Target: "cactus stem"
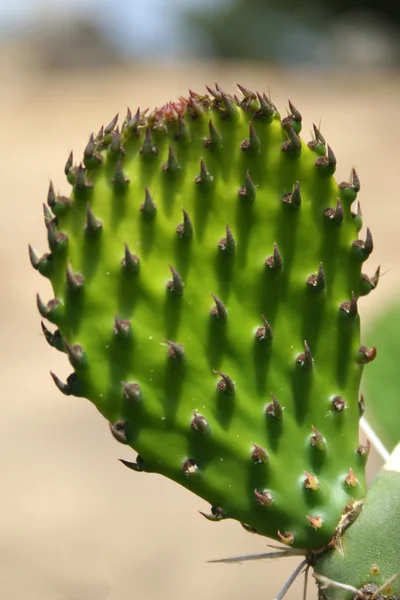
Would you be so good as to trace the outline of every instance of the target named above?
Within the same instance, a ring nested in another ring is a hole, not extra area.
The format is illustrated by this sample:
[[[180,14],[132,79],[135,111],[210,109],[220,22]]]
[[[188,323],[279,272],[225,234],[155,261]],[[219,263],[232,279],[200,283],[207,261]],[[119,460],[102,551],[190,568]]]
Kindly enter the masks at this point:
[[[226,252],[228,254],[233,254],[234,251],[236,247],[236,243],[229,225],[226,225],[226,237],[222,238],[219,242],[218,245],[221,250]]]
[[[217,295],[211,294],[214,300],[215,304],[210,310],[210,315],[222,321],[226,321],[227,320],[228,312],[225,306],[221,300],[216,296]]]
[[[178,272],[173,266],[169,265],[172,275],[172,280],[168,281],[166,286],[168,291],[172,292],[177,295],[182,295],[184,290],[184,284],[181,277]]]
[[[176,229],[176,231],[180,238],[184,238],[191,239],[193,236],[193,226],[190,218],[186,210],[182,207],[183,217],[183,223],[179,224]]]
[[[135,254],[131,253],[127,244],[125,244],[125,251],[124,256],[121,261],[121,265],[127,272],[135,273],[139,270],[140,266],[140,261],[139,257]]]
[[[256,488],[254,491],[258,504],[262,506],[267,507],[271,506],[273,503],[273,499],[271,494],[267,491],[259,492]]]
[[[129,429],[127,421],[119,420],[114,423],[109,423],[110,430],[114,438],[119,442],[123,444],[129,444]]]
[[[129,383],[121,380],[121,384],[123,388],[123,394],[126,399],[135,403],[141,400],[142,396],[140,386],[138,383],[134,382]]]
[[[264,325],[257,328],[256,333],[255,331],[255,336],[258,340],[263,341],[265,340],[268,341],[272,340],[273,336],[272,328],[271,327],[264,315],[262,315],[262,317]]]
[[[165,340],[165,342],[168,346],[168,350],[167,354],[169,358],[174,359],[181,361],[185,358],[184,346],[175,342],[169,340]]]
[[[155,215],[157,211],[157,207],[151,195],[147,186],[145,188],[145,199],[143,203],[141,204],[140,209],[144,215],[151,217]]]
[[[266,266],[278,272],[282,271],[283,267],[283,260],[276,243],[274,243],[274,250],[273,255],[269,256],[265,261],[265,266]]]
[[[251,457],[253,462],[257,464],[262,463],[268,462],[269,458],[268,454],[265,448],[253,443],[253,449],[251,453]]]
[[[277,419],[282,419],[283,415],[283,410],[281,405],[274,394],[271,391],[272,402],[267,405],[265,411],[268,416],[273,417]]]
[[[194,476],[198,474],[199,468],[195,460],[191,458],[187,458],[182,464],[182,472],[189,477]]]
[[[228,375],[217,370],[213,370],[213,373],[220,376],[220,378],[217,383],[216,389],[220,392],[225,392],[229,394],[234,394],[235,392],[235,385],[231,378]]]
[[[193,413],[193,417],[191,421],[191,428],[196,431],[198,431],[202,433],[206,432],[208,428],[208,423],[205,417],[201,415],[196,411],[198,410],[194,410]]]

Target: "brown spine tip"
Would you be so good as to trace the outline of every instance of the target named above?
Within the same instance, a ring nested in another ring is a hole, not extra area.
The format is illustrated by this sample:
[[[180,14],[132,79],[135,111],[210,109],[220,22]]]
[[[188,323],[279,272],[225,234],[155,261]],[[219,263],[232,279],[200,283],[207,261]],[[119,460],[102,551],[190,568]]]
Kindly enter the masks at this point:
[[[140,265],[140,261],[139,257],[135,254],[131,253],[127,244],[125,244],[125,251],[124,256],[121,261],[121,266],[128,272],[135,273],[139,271]]]
[[[111,141],[109,146],[109,150],[112,154],[117,155],[125,155],[125,151],[122,145],[121,140],[121,134],[118,127],[117,127],[113,135],[112,136]]]
[[[194,431],[198,431],[199,432],[204,433],[207,431],[208,427],[208,422],[204,416],[199,414],[197,410],[193,410],[193,417],[191,421],[191,427]]]
[[[66,383],[62,382],[54,373],[50,371],[50,374],[54,382],[57,387],[63,394],[68,396],[71,395],[71,391],[70,386]]]
[[[181,168],[179,164],[175,153],[172,147],[170,146],[169,145],[168,153],[168,157],[167,162],[163,163],[162,170],[167,173],[173,175],[171,174],[176,174]]]
[[[347,301],[342,303],[340,306],[340,310],[349,316],[353,318],[354,318],[359,315],[358,314],[358,307],[357,300],[355,296],[354,292],[352,292],[351,299],[351,301]]]
[[[301,141],[299,137],[292,126],[291,119],[287,121],[284,119],[282,122],[282,126],[287,134],[289,139],[284,142],[281,147],[282,151],[286,153],[299,153],[302,147],[301,145]]]
[[[365,346],[361,346],[359,349],[358,362],[361,364],[367,364],[373,361],[376,357],[377,352],[376,347],[369,348]]]
[[[277,272],[281,272],[283,269],[283,260],[276,243],[274,243],[274,250],[273,255],[269,256],[265,261],[265,266],[269,267],[269,268],[274,270]]]
[[[230,377],[226,374],[216,370],[213,370],[213,373],[218,375],[221,377],[220,378],[217,383],[217,391],[221,392],[225,392],[229,394],[234,394],[235,392],[235,387],[234,383]]]
[[[207,148],[220,148],[222,145],[222,137],[217,130],[211,118],[209,121],[209,135],[204,141],[204,146]]]
[[[357,452],[361,458],[367,459],[370,453],[371,445],[368,439],[367,439],[365,445],[359,445],[357,449]]]
[[[196,176],[195,181],[196,184],[200,184],[204,186],[210,185],[213,181],[213,177],[209,172],[207,168],[203,159],[201,159],[200,164],[200,174]]]
[[[182,207],[183,217],[183,223],[182,223],[177,226],[176,231],[180,238],[192,239],[193,235],[193,226],[190,218],[186,210]]]
[[[291,115],[292,118],[300,123],[302,122],[302,116],[301,114],[296,108],[293,104],[289,98],[288,102]]]
[[[257,97],[256,93],[255,93],[241,85],[241,84],[236,83],[237,88],[238,88],[244,97],[244,98],[252,100],[256,100],[258,98]]]
[[[318,290],[324,290],[326,286],[326,282],[325,275],[323,270],[322,263],[320,263],[319,268],[317,274],[311,274],[307,279],[307,285]]]
[[[116,186],[120,188],[126,188],[126,186],[130,183],[130,179],[124,175],[121,159],[118,159],[115,170],[114,175],[112,179],[112,183]]]
[[[38,293],[36,297],[37,307],[39,312],[43,318],[49,318],[53,310],[55,310],[61,303],[60,299],[55,298],[51,300],[46,304],[42,301]]]
[[[369,276],[365,274],[362,274],[362,277],[365,282],[369,285],[371,290],[377,289],[376,288],[379,282],[380,276],[380,267],[379,265],[373,276]]]
[[[47,227],[50,222],[54,219],[54,216],[47,205],[48,204],[43,203],[43,210],[45,226]]]
[[[333,397],[332,401],[332,405],[333,409],[337,412],[343,412],[344,409],[348,407],[346,403],[342,397],[338,395],[337,395]]]
[[[134,382],[129,383],[121,380],[121,384],[123,389],[123,396],[128,400],[134,403],[138,402],[142,399],[142,395],[140,386],[138,383]]]
[[[240,187],[238,191],[238,195],[245,198],[250,202],[254,201],[254,200],[256,196],[256,187],[251,179],[249,170],[247,170],[246,175],[246,181],[244,186]]]
[[[308,490],[317,491],[319,490],[319,481],[317,477],[305,471],[304,472],[305,478],[303,482],[304,489]]]
[[[266,491],[259,492],[256,488],[254,491],[257,501],[257,503],[262,506],[267,507],[271,506],[273,504],[273,500],[272,496],[270,492],[265,490]]]
[[[313,517],[306,515],[307,520],[308,519],[310,526],[317,530],[322,528],[324,520],[323,519],[321,516],[313,516]]]
[[[342,223],[344,217],[344,213],[342,203],[341,205],[341,201],[338,197],[337,202],[337,204],[335,208],[329,208],[324,211],[324,216],[328,219],[337,223]]]
[[[249,151],[258,153],[261,149],[261,143],[252,123],[250,121],[249,128],[249,138],[243,141],[240,146],[242,151]]]
[[[268,454],[265,448],[253,443],[253,449],[251,453],[251,458],[253,462],[257,464],[264,463],[268,462],[269,458]]]
[[[102,221],[96,218],[93,213],[89,204],[87,205],[86,216],[86,230],[89,234],[94,235],[98,235],[102,230]]]
[[[129,444],[129,426],[127,422],[123,420],[119,420],[114,423],[109,423],[110,430],[114,438],[119,442],[123,444]]]
[[[291,193],[284,194],[281,199],[282,203],[287,204],[297,209],[301,207],[301,200],[300,183],[301,182],[297,181],[296,182]]]
[[[277,534],[281,542],[286,545],[289,546],[293,545],[295,537],[294,533],[289,531],[284,532],[283,535],[278,529]]]
[[[150,157],[155,156],[158,154],[158,150],[156,146],[153,145],[153,143],[149,127],[146,127],[145,136],[140,152],[144,157]]]
[[[199,468],[195,460],[191,458],[187,458],[182,464],[182,472],[189,477],[194,476],[198,474]]]
[[[227,319],[228,313],[227,309],[223,303],[220,299],[220,298],[213,294],[211,294],[214,300],[215,304],[211,309],[210,311],[210,315],[222,321],[226,321]]]
[[[360,394],[360,396],[358,400],[358,404],[360,416],[362,416],[365,412],[365,400],[363,394]]]
[[[72,167],[73,167],[73,152],[71,151],[69,155],[65,164],[64,171],[65,175],[68,176]]]
[[[75,184],[74,182],[75,191],[77,192],[89,190],[93,188],[93,182],[86,177],[86,170],[81,162],[75,170]]]
[[[169,340],[165,340],[165,342],[168,346],[168,351],[167,353],[169,358],[176,360],[182,361],[185,357],[184,346],[175,342]]]
[[[32,267],[36,270],[37,270],[41,259],[41,255],[37,253],[37,252],[30,244],[29,246],[29,256]]]
[[[218,245],[220,249],[228,254],[233,254],[236,248],[236,243],[229,225],[226,225],[226,237],[222,238],[219,242]]]
[[[72,366],[76,369],[84,366],[85,362],[85,354],[82,346],[78,344],[72,345],[68,344],[64,339],[64,347],[69,359]]]
[[[350,487],[356,487],[358,483],[358,480],[353,471],[351,467],[349,470],[349,474],[345,477],[345,483]]]
[[[336,167],[337,161],[335,155],[332,149],[328,144],[327,147],[327,155],[322,157],[317,158],[315,162],[315,166],[319,168],[324,167],[330,167],[333,171]]]
[[[49,183],[49,187],[47,197],[47,204],[52,208],[56,203],[56,197],[53,184],[51,180]]]
[[[172,275],[172,280],[168,281],[166,286],[168,291],[180,296],[183,294],[184,288],[184,284],[181,277],[178,272],[173,266],[169,265]]]
[[[222,508],[218,506],[212,506],[211,509],[211,514],[208,514],[201,511],[199,511],[200,514],[208,520],[213,522],[217,522],[223,519],[225,516],[224,512]]]
[[[296,363],[305,368],[310,369],[313,367],[314,361],[309,347],[306,341],[304,341],[304,346],[305,350],[304,353],[300,353],[296,358]]]
[[[265,411],[268,417],[273,417],[279,420],[282,419],[283,415],[283,410],[281,405],[274,394],[271,391],[272,402],[267,405]]]
[[[141,204],[140,209],[142,213],[148,216],[153,216],[155,215],[157,211],[157,207],[151,195],[147,186],[145,188],[145,199],[143,203]]]
[[[142,472],[144,469],[144,462],[141,456],[137,454],[136,462],[127,461],[123,459],[118,459],[122,464],[128,468],[137,472]]]
[[[264,324],[263,326],[257,328],[255,335],[256,339],[260,340],[261,341],[271,341],[273,338],[273,334],[271,326],[268,322],[264,315],[262,315],[262,319]]]
[[[69,264],[66,270],[66,276],[67,288],[70,292],[74,293],[83,287],[84,283],[84,277],[78,273],[74,273],[70,264]]]
[[[369,255],[372,253],[373,249],[373,240],[371,232],[369,228],[367,227],[366,233],[366,237],[364,247],[365,252]]]
[[[259,108],[255,111],[254,115],[255,119],[264,117],[270,120],[275,115],[276,109],[274,105],[264,92],[261,96],[261,94],[257,92],[257,97],[259,104]]]
[[[104,133],[106,134],[110,134],[115,128],[117,124],[119,116],[119,113],[117,113],[114,117],[104,129]]]
[[[323,451],[326,449],[326,441],[322,434],[320,433],[316,427],[312,426],[313,434],[310,439],[310,442],[312,446],[317,448],[318,450]]]
[[[114,335],[116,335],[122,338],[126,338],[130,336],[132,329],[130,321],[125,319],[121,319],[117,316],[115,316],[113,329]]]

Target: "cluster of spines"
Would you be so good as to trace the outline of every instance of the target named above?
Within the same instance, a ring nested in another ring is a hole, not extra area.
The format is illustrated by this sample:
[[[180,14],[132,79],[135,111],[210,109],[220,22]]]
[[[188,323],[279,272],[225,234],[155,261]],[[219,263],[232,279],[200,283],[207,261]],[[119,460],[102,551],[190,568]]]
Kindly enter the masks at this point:
[[[231,97],[218,86],[213,90],[207,88],[212,98],[190,92],[188,99],[166,105],[147,116],[139,110],[133,116],[129,109],[121,130],[117,127],[118,115],[95,136],[91,135],[85,149],[83,162],[74,167],[72,152],[68,157],[65,172],[77,198],[87,198],[94,185],[89,172],[104,163],[104,152],[116,159],[115,169],[111,182],[118,194],[125,190],[130,183],[123,171],[124,141],[132,136],[143,139],[139,152],[144,160],[150,160],[160,152],[151,133],[163,131],[171,122],[176,129],[174,139],[186,141],[191,135],[183,117],[185,113],[195,120],[211,107],[218,111],[222,117],[236,119],[238,109],[252,111],[254,119],[264,119],[268,122],[279,116],[275,107],[267,96],[254,93],[239,85],[243,98]],[[53,254],[63,251],[68,243],[68,236],[58,230],[58,217],[71,206],[71,199],[56,194],[51,182],[44,210],[50,253],[40,256],[30,247],[31,264],[45,276],[50,275]],[[281,148],[284,153],[297,155],[303,150],[299,136],[302,120],[300,112],[289,102],[290,114],[280,122],[287,137]],[[354,201],[360,188],[359,178],[353,168],[350,183],[340,183],[342,198],[338,197],[336,206],[326,208],[323,214],[327,221],[340,225],[344,219],[343,200]],[[43,331],[49,344],[66,353],[74,369],[83,369],[88,359],[83,348],[78,345],[70,346],[57,329],[53,334],[43,325]],[[314,125],[314,139],[307,145],[318,155],[314,166],[330,176],[336,169],[336,159],[332,149],[326,143],[318,128]],[[62,320],[63,300],[56,298],[45,304],[38,295],[37,303],[40,315],[56,324]],[[69,263],[64,274],[67,293],[76,294],[85,286],[85,280],[81,274],[75,272]],[[119,264],[126,273],[134,274],[140,269],[140,259],[126,244]],[[365,241],[358,239],[353,242],[354,253],[362,261],[367,260],[373,249],[372,233],[367,229]],[[296,210],[302,210],[301,182],[296,181],[291,192],[281,196],[282,203]],[[87,235],[101,235],[103,225],[93,212],[88,200],[86,208],[85,228]],[[182,206],[183,221],[176,226],[176,235],[189,241],[193,236],[193,223],[187,210]],[[322,262],[304,283],[322,293],[327,284]],[[240,142],[242,152],[260,152],[260,141],[251,121],[247,138]],[[168,265],[172,276],[165,286],[174,295],[184,294],[185,283],[175,267]],[[209,119],[209,135],[203,140],[206,151],[220,148],[222,138],[214,122]],[[265,259],[265,267],[279,273],[284,269],[284,258],[275,242],[272,254]],[[202,157],[194,183],[205,188],[213,184],[214,177]],[[224,237],[215,243],[227,255],[235,253],[236,243],[231,227],[227,223]],[[212,293],[213,304],[210,310],[211,317],[225,322],[228,318],[228,309],[222,299]],[[146,186],[140,209],[144,217],[156,218],[158,208]],[[228,374],[215,370],[214,374],[220,376],[215,387],[219,393],[235,394],[235,384]],[[142,399],[139,383],[121,381],[122,393],[125,399],[136,402]],[[254,334],[257,342],[273,342],[273,331],[265,316],[261,315],[262,322]],[[174,150],[169,146],[166,160],[162,165],[162,171],[167,175],[176,174],[181,168]],[[185,348],[177,341],[165,340],[168,360],[185,360]],[[248,169],[243,186],[238,189],[238,196],[252,202],[256,196],[256,189]],[[129,443],[129,424],[122,420],[110,425],[114,438],[123,443]],[[65,395],[73,394],[78,387],[79,376],[73,373],[64,384],[52,373],[56,385]],[[306,369],[312,369],[315,363],[306,339],[303,351],[298,353],[294,362]],[[337,310],[351,318],[358,316],[357,295],[353,291],[351,298],[339,306]],[[132,323],[116,316],[113,326],[113,334],[123,338],[131,335]],[[265,408],[266,418],[284,419],[283,407],[272,393],[272,401]],[[194,431],[205,433],[209,426],[207,418],[195,411],[189,425]],[[316,428],[312,427],[308,443],[322,451],[326,450],[326,440]],[[361,346],[355,359],[363,365],[375,358],[375,349]],[[267,507],[274,503],[269,490],[254,490],[256,502]],[[189,476],[197,475],[199,468],[194,458],[187,458],[182,465],[182,472]],[[255,462],[264,462],[268,460],[267,450],[255,444],[250,458]],[[377,286],[380,269],[372,277],[362,275],[366,293]],[[311,491],[318,491],[318,479],[305,471],[304,488]],[[343,398],[336,396],[332,400],[332,410],[341,413],[347,406]],[[358,483],[351,468],[344,480],[347,485],[353,487]],[[225,514],[221,507],[212,507],[212,520],[220,520]],[[310,525],[319,529],[323,524],[318,516],[308,517]],[[293,533],[277,534],[286,543],[293,543]],[[369,446],[359,446],[357,453],[364,458],[368,455]],[[361,210],[358,202],[354,218],[361,220]],[[144,460],[140,458],[138,470],[143,470]]]

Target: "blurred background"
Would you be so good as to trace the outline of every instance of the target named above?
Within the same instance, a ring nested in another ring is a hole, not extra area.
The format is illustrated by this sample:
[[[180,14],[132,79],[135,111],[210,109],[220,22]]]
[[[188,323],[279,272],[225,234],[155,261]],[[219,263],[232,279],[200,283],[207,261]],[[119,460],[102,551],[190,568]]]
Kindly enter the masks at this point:
[[[305,140],[313,122],[321,124],[322,131],[338,158],[337,181],[347,180],[352,166],[356,166],[363,187],[360,196],[365,223],[371,226],[376,248],[367,266],[369,275],[381,264],[383,273],[377,292],[361,302],[365,343],[373,343],[380,333],[378,356],[364,390],[382,406],[387,398],[394,402],[399,385],[397,364],[400,315],[389,307],[399,299],[400,280],[398,166],[400,129],[398,115],[400,84],[400,4],[387,0],[329,0],[57,0],[1,0],[0,5],[0,107],[2,140],[0,170],[2,186],[0,232],[2,365],[1,388],[3,425],[0,440],[1,489],[0,500],[0,588],[6,600],[151,600],[273,598],[298,562],[289,559],[240,565],[209,565],[207,559],[265,551],[267,540],[249,535],[235,523],[211,524],[200,517],[197,511],[208,509],[200,500],[158,476],[129,473],[116,460],[132,456],[114,443],[103,420],[86,401],[62,397],[47,374],[51,368],[62,378],[68,374],[67,362],[44,343],[35,304],[35,292],[50,298],[48,284],[29,267],[27,243],[45,252],[46,243],[41,211],[51,176],[59,193],[69,194],[62,170],[70,149],[80,155],[92,130],[109,122],[117,111],[124,115],[127,106],[147,108],[184,95],[189,87],[199,92],[216,80],[231,93],[238,82],[254,90],[271,90],[273,100],[283,114],[289,97],[303,114]],[[391,414],[388,425],[399,431],[399,408]],[[300,597],[301,580],[289,591],[288,600]],[[369,474],[370,478],[380,461],[372,456]],[[308,597],[316,597],[312,585]],[[385,378],[378,373],[386,367]]]

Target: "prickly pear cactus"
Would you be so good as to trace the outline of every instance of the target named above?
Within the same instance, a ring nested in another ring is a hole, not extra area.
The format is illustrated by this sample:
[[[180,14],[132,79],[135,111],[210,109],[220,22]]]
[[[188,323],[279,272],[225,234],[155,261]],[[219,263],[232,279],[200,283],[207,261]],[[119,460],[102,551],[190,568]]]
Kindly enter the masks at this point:
[[[379,276],[362,275],[363,264],[374,248],[370,231],[359,240],[360,210],[351,211],[361,184],[353,169],[350,182],[338,184],[334,178],[336,157],[316,126],[314,139],[308,145],[301,140],[302,114],[289,102],[290,114],[283,119],[268,97],[239,87],[242,98],[230,96],[217,86],[206,95],[193,94],[151,112],[128,113],[120,129],[115,118],[90,139],[77,166],[70,155],[64,171],[72,188],[71,196],[57,195],[51,184],[44,212],[50,252],[40,256],[30,248],[31,264],[52,283],[54,299],[37,301],[40,314],[57,329],[41,324],[47,341],[68,356],[73,372],[64,383],[53,373],[54,382],[64,394],[87,397],[108,420],[113,437],[139,452],[136,462],[126,463],[132,470],[163,473],[212,504],[208,520],[237,519],[248,529],[298,548],[317,549],[330,542],[341,519],[365,495],[364,466],[369,449],[358,443],[359,386],[363,365],[373,359],[376,350],[360,346],[358,299],[376,286]]]

